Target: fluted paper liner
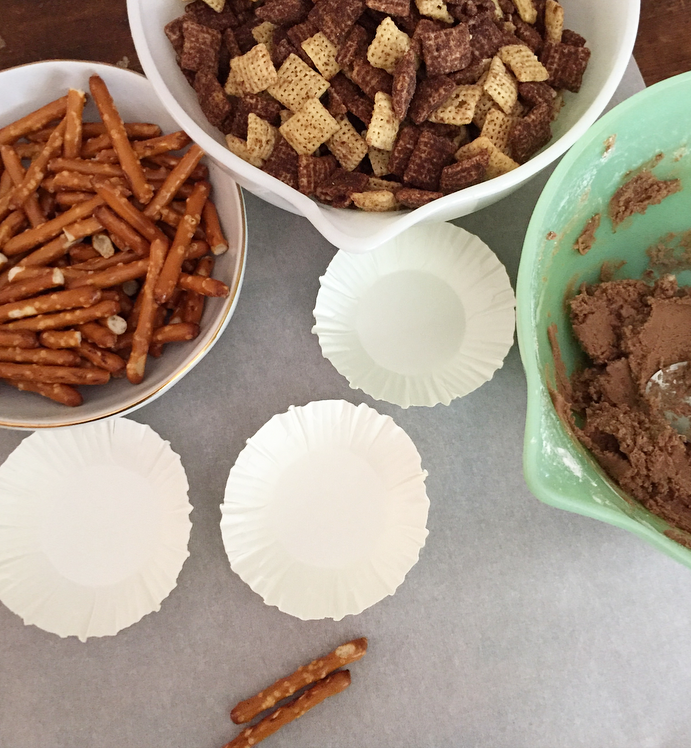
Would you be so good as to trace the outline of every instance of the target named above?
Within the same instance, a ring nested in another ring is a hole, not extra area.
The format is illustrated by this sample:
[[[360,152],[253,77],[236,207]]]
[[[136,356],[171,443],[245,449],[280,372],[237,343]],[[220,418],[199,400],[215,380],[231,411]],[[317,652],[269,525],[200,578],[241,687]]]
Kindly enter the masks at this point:
[[[448,223],[416,226],[368,254],[337,252],[322,279],[314,311],[316,332],[323,354],[351,384],[377,399],[404,407],[448,404],[455,398],[466,395],[490,379],[501,366],[513,342],[515,323],[515,297],[506,270],[494,253],[476,236]]]
[[[36,432],[25,439],[0,468],[0,600],[27,623],[64,637],[73,635],[84,641],[89,637],[110,636],[159,608],[173,588],[188,553],[191,507],[187,497],[188,483],[179,456],[150,427],[125,419],[116,419],[67,429]]]
[[[429,505],[424,483],[427,473],[422,469],[420,456],[410,438],[393,420],[367,406],[332,400],[313,402],[273,417],[248,441],[229,474],[222,511],[221,531],[231,567],[266,603],[303,620],[327,618],[341,619],[346,615],[359,613],[394,592],[417,561],[427,535],[426,523]]]

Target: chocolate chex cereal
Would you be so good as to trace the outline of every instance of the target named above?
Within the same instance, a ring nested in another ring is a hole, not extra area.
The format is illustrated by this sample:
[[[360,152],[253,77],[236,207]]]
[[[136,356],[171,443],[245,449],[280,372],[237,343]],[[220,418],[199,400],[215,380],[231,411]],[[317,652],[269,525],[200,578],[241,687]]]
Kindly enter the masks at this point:
[[[581,35],[564,27],[564,9],[557,0],[224,0],[196,0],[164,28],[182,72],[194,87],[204,114],[225,136],[230,151],[292,187],[334,207],[379,211],[419,207],[450,193],[509,172],[534,155],[552,139],[551,125],[565,101],[563,91],[578,92],[591,54]]]

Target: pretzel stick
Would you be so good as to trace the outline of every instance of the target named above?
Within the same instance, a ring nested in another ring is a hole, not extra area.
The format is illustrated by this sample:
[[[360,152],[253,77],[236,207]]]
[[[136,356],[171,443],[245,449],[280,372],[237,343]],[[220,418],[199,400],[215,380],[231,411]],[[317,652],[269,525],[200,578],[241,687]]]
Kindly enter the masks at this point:
[[[69,158],[59,157],[51,159],[48,163],[48,171],[52,172],[67,171],[91,175],[114,176],[120,177],[124,176],[124,170],[119,165],[113,164],[103,163],[77,158]]]
[[[169,153],[161,153],[147,156],[148,160],[160,166],[164,166],[170,170],[174,169],[179,163],[182,157],[175,156]],[[193,181],[208,180],[209,174],[207,166],[202,163],[198,163],[187,178]]]
[[[237,704],[231,712],[231,718],[237,725],[251,720],[261,712],[274,706],[280,701],[292,695],[302,688],[324,678],[337,669],[360,659],[366,654],[368,642],[364,637],[344,643],[325,656],[314,660],[308,664],[300,667],[290,675],[277,681],[267,688],[250,698]]]
[[[203,296],[212,297],[228,297],[230,289],[226,284],[216,279],[194,275],[180,273],[177,286],[188,291],[192,291]]]
[[[103,204],[103,199],[97,195],[90,200],[76,205],[64,213],[38,227],[30,229],[10,239],[3,249],[4,253],[8,256],[21,253],[51,240],[67,227],[83,218],[91,215],[96,208]],[[96,231],[101,228],[100,223]]]
[[[277,709],[255,725],[245,729],[233,740],[223,748],[250,748],[277,731],[281,727],[301,717],[309,710],[316,706],[327,698],[343,691],[349,686],[351,681],[349,670],[343,670],[334,673],[317,682],[310,688],[290,703]]]
[[[0,322],[34,316],[45,313],[90,306],[99,301],[102,296],[97,288],[89,287],[60,291],[0,305]]]
[[[128,179],[134,194],[138,201],[145,204],[151,200],[154,194],[153,189],[147,181],[138,157],[135,154],[128,138],[124,124],[115,106],[112,98],[103,80],[98,75],[90,76],[89,82],[91,93],[118,157],[121,165]]]
[[[10,213],[0,224],[0,249],[27,224],[27,220],[26,213],[22,210],[17,210]]]
[[[67,330],[63,331],[53,330],[48,330],[40,334],[39,339],[41,345],[47,348],[58,350],[62,349],[78,347],[82,341],[82,335],[80,331],[76,330]]]
[[[67,96],[64,96],[46,105],[5,127],[0,129],[0,145],[6,144],[10,144],[29,133],[39,130],[52,121],[63,117],[67,108]]]
[[[150,243],[145,239],[136,231],[132,227],[129,223],[123,220],[108,207],[102,206],[94,211],[94,217],[98,219],[105,229],[122,240],[126,246],[140,256],[148,255]]]
[[[166,257],[165,262],[158,279],[154,293],[154,297],[159,304],[166,302],[173,293],[190,243],[201,218],[201,212],[210,192],[210,186],[208,182],[197,182],[192,193],[187,202],[186,211],[177,229],[175,238]]]
[[[79,220],[65,227],[62,235],[22,258],[18,263],[18,267],[30,267],[43,266],[64,256],[73,244],[80,239],[95,233],[102,229],[101,224],[94,218],[88,218],[83,220]]]
[[[70,88],[67,97],[67,107],[65,115],[66,124],[63,148],[64,157],[68,159],[78,158],[81,149],[82,139],[82,118],[86,97],[84,91]]]
[[[102,134],[92,137],[83,142],[79,156],[83,159],[91,158],[97,155],[101,151],[105,149],[112,150],[110,139],[106,132]],[[116,156],[115,151],[111,152]],[[84,132],[82,134],[84,137]]]
[[[14,209],[21,207],[26,201],[28,197],[34,193],[41,183],[45,175],[48,162],[62,147],[66,120],[62,120],[60,124],[56,127],[43,149],[31,163],[21,183],[15,187],[10,199],[9,208]]]
[[[66,350],[56,350],[44,348],[37,348],[29,349],[15,347],[17,348],[0,348],[0,362],[31,363],[61,366],[77,366],[80,362],[79,356],[72,351]]]
[[[174,342],[182,342],[194,339],[199,335],[199,325],[187,323],[182,323],[165,325],[157,328],[154,332],[152,338],[152,343],[159,345]]]
[[[155,224],[152,220],[145,215],[103,180],[95,179],[94,184],[97,193],[110,208],[150,242],[164,235]]]
[[[149,123],[136,122],[134,123],[124,123],[124,129],[129,139],[148,139],[161,136],[161,129],[157,124]],[[91,138],[103,135],[110,137],[107,129],[104,123],[100,122],[85,122],[83,125],[83,137],[87,138]]]
[[[77,349],[80,355],[86,360],[100,368],[110,372],[111,374],[115,375],[125,370],[125,362],[123,358],[114,353],[102,349],[96,346],[83,342]]]
[[[0,362],[0,378],[25,381],[29,382],[73,384],[77,385],[82,384],[94,385],[107,383],[110,378],[109,372],[98,368],[78,368],[63,366],[46,366],[35,364],[21,364]]]
[[[90,321],[80,325],[79,330],[85,339],[97,345],[98,347],[106,349],[114,349],[118,340],[118,336],[110,330],[97,322]]]
[[[21,160],[12,146],[4,145],[0,147],[0,155],[7,171],[16,187],[23,183],[25,176],[25,171],[21,163]],[[33,227],[45,223],[46,219],[39,205],[36,195],[33,194],[29,196],[21,207]]]
[[[61,191],[70,191],[95,192],[93,178],[100,175],[90,175],[69,171],[62,171],[57,173],[51,178],[44,180],[43,188],[52,193],[58,193]],[[123,195],[128,196],[131,194],[127,181],[121,177],[106,177],[106,181],[119,191]]]
[[[74,190],[68,191],[59,191],[55,193],[54,198],[56,205],[62,208],[69,208],[79,203],[84,202],[92,198],[94,193]]]
[[[139,256],[131,250],[121,252],[117,252],[107,259],[97,254],[83,261],[74,264],[70,267],[64,268],[62,271],[68,275],[73,271],[100,271],[121,264],[129,263],[139,259]]]
[[[0,199],[6,195],[13,189],[14,183],[9,172],[5,169],[0,176]]]
[[[205,153],[195,142],[185,154],[177,165],[170,173],[156,193],[154,197],[149,204],[145,207],[144,212],[148,217],[158,221],[161,208],[171,202],[200,160]]]
[[[187,291],[179,309],[180,321],[197,324],[201,322],[206,298],[202,295],[193,291]],[[209,278],[213,269],[214,261],[213,257],[205,256],[199,260],[195,269],[194,275],[203,278]]]
[[[8,322],[3,326],[3,330],[29,330],[37,332],[47,330],[62,329],[78,325],[115,314],[119,311],[118,301],[104,300],[92,306],[50,314],[44,314]],[[90,289],[96,291],[98,289]]]
[[[209,243],[212,251],[214,255],[220,255],[227,251],[229,247],[228,243],[223,234],[218,215],[215,205],[211,200],[207,200],[202,213],[202,225],[206,239]]]
[[[189,260],[200,259],[209,253],[209,246],[207,242],[203,240],[195,240],[190,243],[187,251],[185,259]]]
[[[36,336],[33,332],[23,331],[12,332],[0,330],[0,346],[6,347],[35,348],[39,345]]]
[[[127,364],[127,378],[133,384],[139,384],[143,380],[147,356],[152,340],[157,305],[154,299],[154,290],[168,251],[168,242],[158,238],[151,245],[147,275],[139,296],[141,300],[137,323],[132,338],[132,348]]]
[[[12,380],[6,379],[5,382],[21,391],[34,392],[61,404],[73,407],[81,405],[83,401],[81,394],[70,385],[54,383],[50,384]]]
[[[12,282],[0,290],[0,304],[3,304],[29,298],[51,288],[64,285],[65,278],[63,272],[58,268],[46,268],[42,274],[22,281]]]
[[[86,286],[94,288],[107,288],[118,285],[129,280],[140,278],[146,275],[149,262],[149,258],[144,258],[135,261],[117,265],[111,268],[101,271],[94,272],[85,270],[85,274],[72,280],[68,280],[68,288],[76,289],[80,287]],[[0,314],[3,308],[0,307]]]

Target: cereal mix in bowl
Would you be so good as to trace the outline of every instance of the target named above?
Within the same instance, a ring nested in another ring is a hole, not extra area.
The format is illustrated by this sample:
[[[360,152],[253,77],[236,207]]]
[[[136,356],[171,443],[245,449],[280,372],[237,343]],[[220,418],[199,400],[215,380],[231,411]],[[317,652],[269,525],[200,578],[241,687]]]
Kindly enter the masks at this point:
[[[229,149],[244,160],[326,205],[376,211],[416,208],[448,194],[512,171],[544,147],[552,138],[551,124],[562,109],[562,91],[578,92],[591,54],[583,37],[564,26],[564,8],[554,0],[413,0],[265,0],[222,0],[207,4],[198,0],[187,5],[184,14],[166,25],[166,34],[208,120],[224,134]]]

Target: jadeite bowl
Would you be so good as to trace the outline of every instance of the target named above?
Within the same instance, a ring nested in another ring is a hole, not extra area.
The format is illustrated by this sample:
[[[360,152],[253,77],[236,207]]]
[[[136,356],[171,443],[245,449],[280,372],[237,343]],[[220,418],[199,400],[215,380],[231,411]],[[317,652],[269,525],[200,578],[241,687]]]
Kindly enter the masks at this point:
[[[163,31],[164,24],[183,13],[184,7],[180,0],[128,0],[128,15],[135,46],[143,68],[163,104],[180,126],[225,170],[244,188],[267,202],[307,218],[326,239],[340,249],[353,252],[369,251],[417,223],[447,221],[473,213],[506,197],[558,158],[584,134],[602,112],[620,83],[630,58],[636,36],[640,6],[639,0],[563,0],[567,26],[584,35],[593,53],[580,93],[566,95],[566,105],[553,128],[554,136],[549,145],[531,160],[508,174],[452,194],[415,210],[376,214],[344,209],[336,209],[318,203],[232,154],[225,146],[222,134],[207,122],[197,102],[195,93],[177,66],[173,49]]]
[[[3,384],[0,394],[0,427],[23,429],[53,428],[80,424],[129,413],[153,401],[172,387],[200,361],[217,341],[231,319],[237,304],[245,268],[247,237],[243,197],[239,188],[215,163],[209,163],[210,180],[221,223],[231,248],[216,259],[213,276],[227,283],[232,291],[227,298],[209,298],[206,303],[199,336],[194,341],[168,346],[161,358],[148,360],[145,380],[134,387],[125,378],[111,380],[107,385],[81,388],[85,403],[72,409],[29,393],[19,392]],[[88,91],[89,76],[96,73],[104,79],[123,118],[127,121],[145,121],[159,124],[165,133],[180,129],[157,99],[149,81],[140,74],[113,66],[91,62],[61,60],[29,64],[0,72],[0,128],[64,94],[70,86]],[[84,112],[86,120],[99,120],[94,103],[90,99]]]
[[[555,412],[548,390],[555,382],[554,362],[547,335],[548,325],[557,324],[559,348],[569,375],[584,359],[571,330],[565,300],[573,295],[581,282],[597,282],[603,262],[626,263],[615,273],[614,278],[639,278],[649,265],[646,249],[670,233],[691,230],[691,72],[657,84],[622,103],[597,122],[563,159],[549,180],[537,204],[526,235],[517,282],[517,320],[519,345],[527,379],[528,402],[524,452],[524,474],[530,490],[543,502],[573,512],[592,517],[632,532],[673,558],[691,567],[691,542],[691,536],[674,529],[625,494],[610,481],[588,451],[572,435]],[[628,173],[661,153],[665,156],[653,172],[660,178],[681,178],[683,190],[625,222],[614,234],[607,213],[608,201]],[[599,211],[604,216],[593,247],[584,257],[572,248],[587,219]],[[680,284],[691,284],[691,270],[677,273]],[[614,137],[614,145],[608,150],[608,139]],[[552,231],[558,238],[549,240]]]

